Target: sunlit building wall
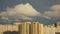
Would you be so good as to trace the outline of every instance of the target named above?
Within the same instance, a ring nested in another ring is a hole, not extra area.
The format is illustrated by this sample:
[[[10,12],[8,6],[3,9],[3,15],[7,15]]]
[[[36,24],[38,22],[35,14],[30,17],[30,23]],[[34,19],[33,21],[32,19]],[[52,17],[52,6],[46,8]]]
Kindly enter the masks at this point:
[[[44,29],[43,24],[40,25],[41,27],[40,26],[41,34],[44,34]]]
[[[43,24],[41,24],[38,22],[24,22],[20,23],[22,22],[18,23],[19,22],[15,23],[12,25],[7,24],[3,25],[0,26],[1,29],[2,27],[1,31],[2,30],[1,32],[10,31],[18,31],[19,33],[20,34],[44,34],[43,31]]]
[[[12,31],[17,31],[18,33],[19,29],[19,26],[17,25],[13,25],[12,27]]]
[[[1,25],[0,23],[0,34],[3,34],[4,30],[4,25]]]
[[[4,27],[4,31],[8,31],[8,29],[9,25],[7,24],[5,24]]]

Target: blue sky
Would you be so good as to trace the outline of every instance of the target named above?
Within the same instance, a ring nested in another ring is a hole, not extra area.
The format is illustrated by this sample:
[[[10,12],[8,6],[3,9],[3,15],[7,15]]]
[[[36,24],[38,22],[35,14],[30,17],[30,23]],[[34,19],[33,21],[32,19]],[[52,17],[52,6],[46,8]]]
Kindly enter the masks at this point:
[[[25,20],[25,21],[28,19],[25,19],[26,16],[31,21],[30,19],[34,19],[32,21],[39,21],[39,22],[42,22],[43,24],[52,24],[52,23],[55,23],[56,21],[60,21],[60,15],[59,14],[60,12],[58,11],[60,8],[57,8],[60,7],[60,0],[0,0],[0,14],[3,14],[3,12],[5,12],[8,11],[8,9],[12,9],[18,6],[18,5],[22,5],[22,4],[27,6],[27,3],[28,3],[28,6],[30,6],[28,8],[30,7],[34,9],[34,11],[36,11],[36,14],[35,14],[35,12],[34,13],[33,15],[36,15],[39,12],[41,14],[41,16],[27,16],[27,14],[26,15],[24,15],[24,17],[22,19],[17,19],[21,21],[24,21]],[[11,22],[11,20],[14,20],[15,18],[11,18],[11,19],[9,18]],[[3,22],[5,22],[5,19],[3,19],[3,20],[1,19],[0,20],[2,20]],[[53,15],[51,15],[52,13]],[[42,15],[44,16],[42,17]],[[57,7],[54,7],[57,6]],[[21,7],[20,7],[21,8]],[[26,8],[26,7],[25,8]],[[56,8],[56,9],[55,8]],[[20,14],[21,15],[21,14]],[[32,14],[31,14],[32,15]],[[8,16],[9,17],[9,16]],[[1,17],[2,18],[2,17]],[[45,18],[46,17],[46,18]],[[24,18],[24,19],[23,19]]]

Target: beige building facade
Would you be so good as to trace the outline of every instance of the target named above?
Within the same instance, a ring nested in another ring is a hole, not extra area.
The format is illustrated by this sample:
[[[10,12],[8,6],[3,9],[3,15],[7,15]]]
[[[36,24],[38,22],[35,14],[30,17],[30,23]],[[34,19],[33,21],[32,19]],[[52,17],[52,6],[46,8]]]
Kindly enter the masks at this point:
[[[2,33],[6,31],[12,31],[10,32],[14,31],[17,31],[18,33],[19,34],[56,34],[60,33],[60,22],[58,22],[55,24],[48,25],[44,25],[38,22],[17,22],[12,25],[5,24],[5,25],[0,24],[0,34],[4,34]]]
[[[44,28],[44,33],[47,34],[60,34],[60,22],[57,22],[57,23],[49,25],[45,25]]]
[[[6,31],[12,31],[10,32],[14,31],[17,31],[18,33],[19,34],[43,34],[44,30],[43,32],[43,24],[41,24],[38,22],[25,22],[21,23],[23,22],[19,23],[21,22],[17,22],[15,23],[13,24],[15,25],[10,25],[6,24],[4,25],[0,25],[0,30],[1,28],[0,33],[0,34],[4,34],[2,33]]]

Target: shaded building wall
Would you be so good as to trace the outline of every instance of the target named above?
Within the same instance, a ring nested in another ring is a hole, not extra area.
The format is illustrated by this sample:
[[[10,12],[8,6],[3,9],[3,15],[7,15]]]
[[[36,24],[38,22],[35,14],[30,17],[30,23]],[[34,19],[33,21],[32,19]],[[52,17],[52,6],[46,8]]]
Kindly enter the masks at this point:
[[[23,23],[19,25],[19,30],[20,34],[29,34],[29,27],[31,22],[25,22],[27,23]]]
[[[44,34],[43,28],[43,24],[41,24],[38,22],[35,22],[31,23],[31,34]]]
[[[30,29],[29,31],[30,27],[31,22],[26,22],[26,34],[30,34]]]
[[[32,24],[31,22],[31,34],[37,34],[38,33],[37,28],[37,23],[33,22]]]

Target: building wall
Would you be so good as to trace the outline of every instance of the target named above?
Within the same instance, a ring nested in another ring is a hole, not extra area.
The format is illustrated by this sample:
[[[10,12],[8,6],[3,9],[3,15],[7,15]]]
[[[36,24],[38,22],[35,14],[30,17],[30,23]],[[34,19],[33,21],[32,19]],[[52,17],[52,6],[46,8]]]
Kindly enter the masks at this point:
[[[37,34],[37,23],[33,23],[35,22],[31,23],[31,34]]]
[[[55,24],[49,25],[45,25],[44,28],[44,33],[47,34],[55,34],[56,32],[60,32],[60,22],[58,22],[54,25]],[[56,24],[56,28],[55,26]]]
[[[18,31],[19,33],[20,34],[43,34],[43,24],[41,24],[38,22],[25,22],[21,23],[16,23],[13,25],[4,24],[6,25],[0,25],[0,29],[2,30],[0,30],[1,34],[6,31]]]
[[[49,27],[45,26],[44,29],[44,34],[49,34]]]
[[[3,32],[9,31],[13,32],[11,31],[18,31],[18,26],[16,25],[0,25],[0,34],[3,34]]]
[[[20,34],[29,34],[29,26],[30,22],[25,22],[27,23],[23,23],[19,25],[19,30]]]
[[[4,30],[4,26],[2,25],[0,25],[0,34],[3,34]]]
[[[0,34],[3,34],[3,32],[8,31],[18,31],[19,33],[20,34],[55,34],[55,32],[60,32],[60,26],[58,24],[56,28],[54,25],[48,25],[42,26],[44,25],[38,22],[24,22],[22,23],[16,23],[13,25],[7,25],[9,24],[1,25],[0,23]]]

